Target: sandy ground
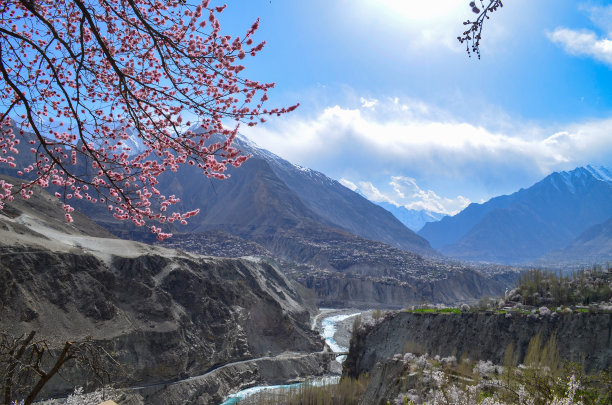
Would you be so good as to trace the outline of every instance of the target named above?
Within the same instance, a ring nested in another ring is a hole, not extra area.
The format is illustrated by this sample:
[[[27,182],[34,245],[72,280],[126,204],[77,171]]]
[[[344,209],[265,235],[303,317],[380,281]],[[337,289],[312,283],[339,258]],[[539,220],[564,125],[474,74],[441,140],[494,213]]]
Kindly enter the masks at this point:
[[[61,252],[69,252],[76,249],[88,252],[109,263],[113,255],[127,257],[137,257],[142,255],[155,253],[170,256],[177,256],[177,251],[148,245],[132,241],[94,237],[68,233],[48,226],[43,218],[38,218],[27,214],[23,214],[13,219],[3,217],[2,221],[7,229],[0,233],[1,243],[10,246],[22,245],[23,246],[34,247]],[[31,234],[19,233],[12,230],[11,223],[22,225],[32,230]],[[180,255],[187,256],[182,251]]]

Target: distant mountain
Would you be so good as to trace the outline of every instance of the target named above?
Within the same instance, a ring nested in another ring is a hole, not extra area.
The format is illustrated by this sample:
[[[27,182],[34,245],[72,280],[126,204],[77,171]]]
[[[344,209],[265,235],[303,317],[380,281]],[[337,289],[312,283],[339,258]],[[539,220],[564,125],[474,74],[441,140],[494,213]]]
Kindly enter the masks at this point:
[[[612,217],[605,222],[593,226],[584,231],[567,246],[559,250],[550,252],[537,261],[544,264],[554,266],[572,267],[583,266],[589,267],[594,264],[604,264],[607,262],[612,262]]]
[[[390,212],[407,227],[417,233],[427,222],[436,222],[443,218],[446,214],[427,210],[420,210],[408,209],[403,206],[399,206],[386,202],[374,202],[378,205]]]
[[[462,259],[508,263],[520,263],[535,259],[551,251],[563,248],[589,227],[603,222],[612,216],[612,174],[608,169],[586,166],[567,172],[555,172],[527,189],[522,189],[515,193],[494,198],[482,204],[471,204],[457,215],[443,218],[440,222],[426,224],[419,234],[428,240],[433,247],[450,256]]]

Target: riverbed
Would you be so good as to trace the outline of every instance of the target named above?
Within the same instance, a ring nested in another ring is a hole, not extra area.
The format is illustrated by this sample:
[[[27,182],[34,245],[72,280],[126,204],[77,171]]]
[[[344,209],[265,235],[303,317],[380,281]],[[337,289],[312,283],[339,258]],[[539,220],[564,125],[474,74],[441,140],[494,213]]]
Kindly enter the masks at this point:
[[[366,319],[370,319],[372,311],[362,311],[354,309],[320,309],[319,314],[313,318],[312,324],[312,328],[318,331],[325,340],[327,345],[334,352],[347,352],[348,348],[353,324],[355,317],[360,316]],[[266,391],[275,392],[279,390],[285,390],[298,387],[302,384],[307,383],[315,385],[334,384],[339,381],[342,368],[341,364],[344,360],[346,356],[337,356],[335,364],[331,369],[334,374],[315,378],[299,383],[282,385],[266,386],[258,386],[249,388],[230,395],[221,405],[230,405],[235,404],[258,393]]]

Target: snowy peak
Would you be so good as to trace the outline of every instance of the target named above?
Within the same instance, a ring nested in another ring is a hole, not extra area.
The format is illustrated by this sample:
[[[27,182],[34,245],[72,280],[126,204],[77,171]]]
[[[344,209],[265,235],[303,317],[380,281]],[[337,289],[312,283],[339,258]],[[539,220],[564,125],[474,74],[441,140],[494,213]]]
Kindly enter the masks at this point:
[[[604,167],[585,166],[569,171],[554,172],[539,182],[528,188],[520,190],[510,195],[496,197],[483,204],[469,206],[459,214],[434,223],[427,223],[418,233],[429,241],[433,247],[448,255],[459,259],[493,261],[508,263],[524,263],[542,256],[548,252],[562,248],[591,226],[601,223],[612,217],[612,172]]]
[[[601,181],[612,183],[612,173],[610,170],[603,166],[596,168],[588,164],[585,168],[588,172],[592,174],[595,178]]]
[[[573,194],[575,194],[588,187],[588,183],[594,180],[612,184],[612,172],[608,169],[602,166],[596,167],[589,165],[585,167],[579,167],[570,171],[555,172],[546,178],[558,191],[566,190]]]
[[[265,149],[260,148],[256,143],[241,134],[238,134],[233,144],[234,147],[242,151],[243,154],[250,154],[251,156],[263,159],[270,163],[274,169],[293,172],[297,175],[304,175],[321,184],[332,186],[339,184],[337,181],[330,178],[324,174],[315,170],[292,163]]]
[[[379,205],[391,213],[401,222],[410,229],[416,232],[420,230],[426,223],[432,222],[436,222],[443,218],[446,214],[427,210],[421,210],[409,209],[403,206],[399,206],[386,202],[375,202],[375,204]]]
[[[129,155],[133,156],[142,153],[146,148],[141,137],[139,137],[137,131],[128,130],[129,137],[125,140],[122,140],[123,150],[125,150]]]

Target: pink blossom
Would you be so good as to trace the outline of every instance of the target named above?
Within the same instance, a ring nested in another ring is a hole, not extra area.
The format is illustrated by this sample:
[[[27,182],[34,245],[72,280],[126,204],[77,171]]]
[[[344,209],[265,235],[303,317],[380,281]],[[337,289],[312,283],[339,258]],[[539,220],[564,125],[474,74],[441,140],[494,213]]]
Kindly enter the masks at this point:
[[[56,198],[68,200],[74,198],[106,205],[110,214],[121,220],[129,220],[139,226],[148,226],[160,240],[172,236],[154,224],[175,221],[185,222],[199,210],[177,211],[176,204],[181,200],[158,189],[158,176],[167,171],[176,171],[184,164],[199,167],[205,177],[225,179],[228,165],[238,167],[248,158],[231,146],[238,129],[225,127],[226,117],[252,126],[265,121],[261,115],[283,114],[297,107],[262,109],[274,84],[257,82],[238,75],[246,69],[238,61],[261,51],[266,41],[252,47],[253,37],[260,26],[257,18],[243,38],[223,35],[217,15],[225,10],[226,5],[210,8],[207,0],[194,8],[182,0],[155,1],[155,8],[147,2],[133,2],[129,0],[83,0],[83,9],[74,2],[40,0],[36,2],[37,18],[25,9],[20,2],[4,2],[3,15],[12,17],[0,20],[0,45],[7,74],[2,79],[14,85],[5,87],[2,97],[8,105],[15,101],[16,107],[0,121],[0,163],[38,177],[22,189],[0,180],[0,208],[17,194],[26,199],[32,195],[31,185],[54,186]],[[180,127],[185,116],[196,117],[199,131],[183,131]],[[137,137],[144,148],[133,154],[124,142],[132,136]],[[15,155],[29,148],[31,161],[19,168]],[[18,146],[26,133],[33,133],[35,137],[26,148]],[[212,144],[210,136],[224,136],[226,141]],[[169,39],[161,47],[152,46],[160,37]],[[67,221],[72,221],[70,205],[64,205]],[[31,108],[27,113],[22,106],[26,101]],[[149,35],[150,30],[157,32],[155,38]],[[50,60],[53,66],[46,65],[43,60]],[[61,33],[62,42],[53,34]],[[242,49],[244,44],[252,48],[247,51]]]

